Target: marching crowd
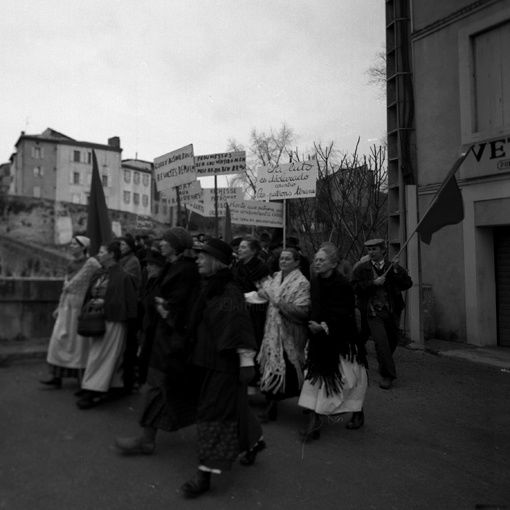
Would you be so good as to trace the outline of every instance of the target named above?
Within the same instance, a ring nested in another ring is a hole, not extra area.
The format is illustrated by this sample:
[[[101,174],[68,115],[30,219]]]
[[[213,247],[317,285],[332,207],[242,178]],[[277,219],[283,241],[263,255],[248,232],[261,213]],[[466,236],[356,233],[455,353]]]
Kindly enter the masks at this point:
[[[144,402],[139,416],[140,434],[116,439],[116,447],[123,454],[152,454],[159,430],[174,431],[193,424],[197,427],[198,459],[196,474],[179,489],[184,497],[197,497],[210,489],[211,474],[228,470],[237,458],[243,465],[251,465],[265,446],[261,423],[277,420],[279,400],[296,397],[307,419],[300,433],[304,442],[318,439],[324,421],[351,412],[347,429],[358,429],[364,425],[363,406],[368,383],[365,343],[370,336],[375,344],[381,378],[379,386],[389,390],[397,375],[392,354],[398,344],[399,320],[403,305],[401,292],[412,286],[411,278],[396,261],[387,261],[383,239],[366,241],[368,254],[350,270],[332,243],[322,243],[311,264],[299,249],[297,240],[290,238],[285,245],[269,246],[267,238],[238,238],[229,244],[217,238],[193,237],[182,227],[172,227],[159,240],[123,236],[102,247],[96,256],[88,257],[89,238],[77,234],[69,245],[73,261],[69,264],[48,349],[49,378],[40,382],[49,388],[62,388],[64,378],[73,377],[79,381],[76,406],[86,410],[132,392],[135,388],[144,386]],[[257,417],[250,406],[249,396],[259,391],[265,396],[265,409]]]

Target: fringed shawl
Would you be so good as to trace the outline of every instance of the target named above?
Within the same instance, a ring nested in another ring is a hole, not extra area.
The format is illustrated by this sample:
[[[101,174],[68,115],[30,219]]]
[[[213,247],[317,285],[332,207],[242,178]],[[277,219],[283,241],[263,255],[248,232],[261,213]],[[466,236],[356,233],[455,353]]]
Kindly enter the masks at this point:
[[[276,393],[285,390],[285,365],[284,352],[296,371],[300,387],[303,381],[304,350],[307,338],[307,323],[310,306],[310,284],[299,269],[295,269],[282,280],[282,272],[277,272],[272,279],[266,280],[263,285],[264,291],[268,294],[270,301],[267,312],[264,334],[258,360],[261,371],[260,387],[262,391]]]
[[[360,340],[355,317],[355,301],[354,292],[348,280],[338,272],[334,272],[329,278],[313,278],[311,288],[312,305],[311,320],[320,323],[325,323],[328,330],[315,334],[310,334],[307,356],[307,379],[314,383],[325,384],[327,394],[331,395],[342,390],[342,375],[340,371],[340,356],[350,361],[355,361],[366,366],[366,355],[364,345]]]

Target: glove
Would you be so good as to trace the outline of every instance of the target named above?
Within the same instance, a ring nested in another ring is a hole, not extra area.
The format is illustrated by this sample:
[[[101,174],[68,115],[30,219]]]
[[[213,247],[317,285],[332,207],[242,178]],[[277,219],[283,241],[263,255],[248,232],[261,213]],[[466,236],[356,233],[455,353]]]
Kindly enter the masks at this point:
[[[239,374],[239,380],[242,384],[247,385],[254,379],[255,375],[255,368],[252,366],[248,366],[244,367],[240,367]]]

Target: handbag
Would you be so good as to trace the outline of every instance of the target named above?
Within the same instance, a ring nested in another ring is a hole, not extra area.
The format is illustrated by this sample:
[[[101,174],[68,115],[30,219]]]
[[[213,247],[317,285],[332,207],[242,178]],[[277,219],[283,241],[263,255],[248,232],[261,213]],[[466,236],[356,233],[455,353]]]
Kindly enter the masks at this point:
[[[91,300],[85,304],[78,318],[77,333],[82,336],[89,337],[98,337],[103,336],[106,330],[104,311],[103,306],[94,303],[94,300]]]

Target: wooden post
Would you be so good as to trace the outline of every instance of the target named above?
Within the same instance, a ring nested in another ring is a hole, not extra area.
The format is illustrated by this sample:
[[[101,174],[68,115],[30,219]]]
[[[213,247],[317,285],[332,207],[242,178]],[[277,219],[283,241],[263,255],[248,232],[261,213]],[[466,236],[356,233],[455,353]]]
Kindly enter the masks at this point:
[[[214,193],[215,213],[215,237],[218,238],[219,236],[219,227],[218,206],[218,201],[217,180],[217,176],[215,173],[214,178]]]

